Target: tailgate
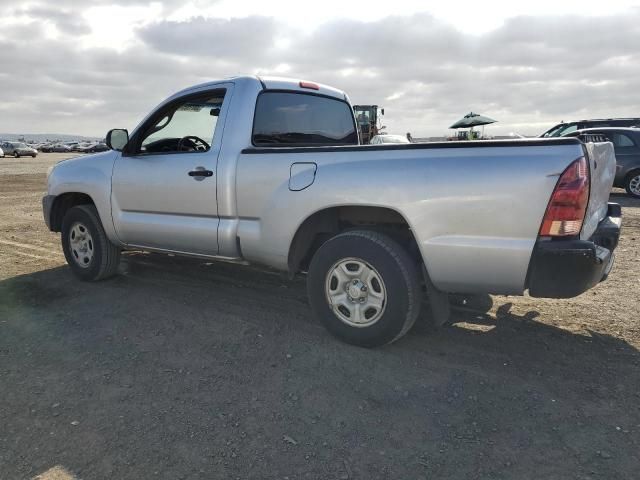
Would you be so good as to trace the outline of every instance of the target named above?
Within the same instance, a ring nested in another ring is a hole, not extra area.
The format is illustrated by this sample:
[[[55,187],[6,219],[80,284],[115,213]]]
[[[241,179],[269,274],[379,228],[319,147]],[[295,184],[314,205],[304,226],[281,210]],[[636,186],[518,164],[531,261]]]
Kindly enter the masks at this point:
[[[585,148],[590,167],[590,195],[584,222],[580,237],[581,239],[586,240],[592,236],[598,226],[599,222],[606,217],[609,197],[613,183],[616,170],[616,161],[613,146],[610,142],[602,142],[600,143],[585,143]]]

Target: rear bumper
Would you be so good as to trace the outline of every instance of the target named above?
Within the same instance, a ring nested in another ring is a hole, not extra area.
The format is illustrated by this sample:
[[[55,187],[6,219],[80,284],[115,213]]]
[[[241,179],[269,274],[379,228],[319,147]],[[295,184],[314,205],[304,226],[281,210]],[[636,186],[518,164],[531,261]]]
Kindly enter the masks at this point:
[[[534,249],[530,264],[527,285],[530,295],[534,297],[557,298],[568,298],[577,296],[606,279],[613,266],[615,256],[614,251],[617,246],[621,227],[621,210],[619,205],[610,203],[607,216],[600,223],[597,229],[589,240],[580,240],[538,241]]]

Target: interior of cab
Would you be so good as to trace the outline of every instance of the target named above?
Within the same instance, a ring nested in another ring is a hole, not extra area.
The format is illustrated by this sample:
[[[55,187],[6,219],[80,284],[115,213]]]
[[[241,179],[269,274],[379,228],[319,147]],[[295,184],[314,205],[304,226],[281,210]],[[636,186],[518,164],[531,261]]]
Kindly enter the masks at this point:
[[[178,153],[203,152],[210,150],[225,93],[214,95],[210,92],[203,96],[194,97],[168,105],[151,118],[136,148],[136,154]]]

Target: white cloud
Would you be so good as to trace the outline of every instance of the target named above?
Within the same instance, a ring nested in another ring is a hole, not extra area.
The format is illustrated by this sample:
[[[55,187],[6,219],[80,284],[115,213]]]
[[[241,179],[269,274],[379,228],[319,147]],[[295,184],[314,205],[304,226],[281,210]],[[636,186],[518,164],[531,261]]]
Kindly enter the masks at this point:
[[[640,69],[640,10],[624,0],[607,5],[606,14],[588,2],[508,2],[421,2],[397,0],[388,8],[364,8],[371,3],[324,0],[322,8],[290,7],[290,2],[236,1],[57,0],[48,2],[35,0],[10,3],[0,31],[0,90],[5,95],[0,105],[0,132],[51,132],[99,135],[112,126],[132,127],[146,112],[171,92],[193,83],[241,73],[281,74],[328,83],[347,91],[354,103],[378,103],[386,108],[385,122],[391,133],[411,131],[415,136],[446,134],[446,127],[469,110],[479,111],[501,121],[489,130],[496,133],[538,133],[559,120],[600,116],[640,116],[640,91],[636,88]]]

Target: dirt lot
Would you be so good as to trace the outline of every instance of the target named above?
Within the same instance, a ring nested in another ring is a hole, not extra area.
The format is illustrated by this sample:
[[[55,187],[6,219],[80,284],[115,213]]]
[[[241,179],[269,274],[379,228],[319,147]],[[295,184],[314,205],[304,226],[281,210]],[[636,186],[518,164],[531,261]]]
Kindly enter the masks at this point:
[[[426,313],[409,335],[392,346],[375,350],[359,349],[336,342],[310,316],[302,278],[290,283],[271,271],[157,255],[128,253],[117,278],[97,284],[80,283],[65,267],[58,236],[46,230],[39,210],[47,166],[61,156],[47,153],[35,159],[0,159],[0,478],[93,479],[199,478],[358,479],[638,479],[640,474],[640,268],[640,204],[617,192],[612,199],[624,204],[624,231],[611,279],[571,301],[542,301],[529,298],[496,297],[490,314],[456,310],[453,325],[437,331],[430,327]]]

